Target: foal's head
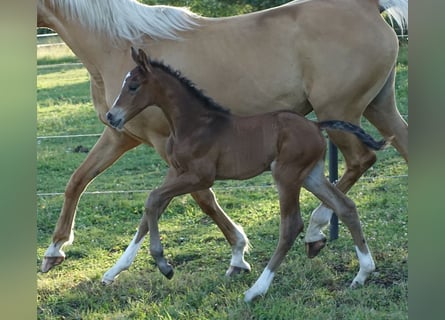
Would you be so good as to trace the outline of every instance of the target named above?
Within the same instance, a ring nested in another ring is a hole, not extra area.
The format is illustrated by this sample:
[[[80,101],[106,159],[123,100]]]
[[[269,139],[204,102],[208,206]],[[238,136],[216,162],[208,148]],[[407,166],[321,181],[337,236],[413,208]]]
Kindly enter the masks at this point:
[[[128,73],[123,83],[123,86],[120,94],[115,101],[112,107],[107,114],[107,120],[111,126],[117,129],[122,129],[126,122],[130,120],[140,112],[147,107],[155,104],[156,95],[160,90],[159,83],[151,69],[150,61],[143,50],[139,49],[138,53],[132,46],[131,51],[133,60],[136,62],[137,66]]]

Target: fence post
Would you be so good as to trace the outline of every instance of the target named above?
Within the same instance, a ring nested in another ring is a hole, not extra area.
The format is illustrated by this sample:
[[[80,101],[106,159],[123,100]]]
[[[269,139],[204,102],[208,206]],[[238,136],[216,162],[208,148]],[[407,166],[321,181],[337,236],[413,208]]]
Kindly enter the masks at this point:
[[[337,147],[333,144],[331,140],[329,140],[328,152],[329,164],[329,178],[330,182],[335,183],[338,179],[338,151]],[[330,241],[338,239],[338,218],[334,211],[334,213],[331,218],[330,225]]]

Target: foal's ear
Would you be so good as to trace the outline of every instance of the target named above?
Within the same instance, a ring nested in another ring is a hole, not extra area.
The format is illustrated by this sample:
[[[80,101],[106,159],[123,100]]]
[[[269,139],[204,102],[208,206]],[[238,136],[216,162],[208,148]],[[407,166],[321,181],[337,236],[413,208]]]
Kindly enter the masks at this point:
[[[131,47],[131,51],[132,57],[136,64],[141,67],[144,71],[149,72],[151,72],[150,67],[150,63],[148,58],[145,52],[141,49],[138,50],[138,53],[134,47]]]

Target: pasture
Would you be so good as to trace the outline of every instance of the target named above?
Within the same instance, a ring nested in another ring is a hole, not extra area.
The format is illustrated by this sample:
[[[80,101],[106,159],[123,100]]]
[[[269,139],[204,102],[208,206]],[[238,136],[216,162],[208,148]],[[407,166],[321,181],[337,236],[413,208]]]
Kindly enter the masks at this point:
[[[160,220],[160,230],[166,256],[175,269],[175,275],[171,281],[161,275],[147,251],[147,240],[129,271],[123,273],[112,286],[103,286],[100,281],[103,274],[117,260],[132,238],[143,213],[144,201],[151,190],[160,184],[167,167],[151,147],[141,146],[127,153],[113,166],[96,179],[81,198],[77,213],[74,244],[66,249],[67,261],[44,275],[39,272],[42,257],[48,245],[62,205],[64,187],[71,174],[83,160],[88,149],[92,147],[103,127],[97,118],[90,99],[88,74],[81,65],[57,63],[76,60],[71,53],[62,50],[60,56],[43,61],[47,55],[38,52],[37,95],[37,255],[36,263],[38,319],[407,319],[408,265],[408,238],[407,234],[408,206],[408,169],[401,156],[391,147],[378,153],[378,161],[351,190],[349,195],[356,202],[370,249],[374,256],[377,269],[365,286],[352,291],[347,287],[359,268],[349,233],[340,223],[339,239],[329,243],[317,257],[310,261],[306,256],[302,232],[281,266],[266,296],[248,304],[243,303],[243,292],[253,284],[269,259],[278,241],[279,211],[277,197],[270,173],[242,182],[231,181],[217,182],[214,189],[220,203],[233,220],[243,226],[252,246],[246,258],[252,267],[252,272],[227,279],[223,274],[230,263],[230,247],[217,227],[202,213],[189,196],[175,198]],[[408,73],[407,44],[400,51],[396,87],[399,110],[408,119]],[[311,212],[318,204],[315,198],[304,191],[301,197],[301,208],[306,226]],[[378,139],[377,131],[364,121],[363,128]],[[340,158],[339,170],[344,169]],[[56,65],[43,66],[48,62]]]

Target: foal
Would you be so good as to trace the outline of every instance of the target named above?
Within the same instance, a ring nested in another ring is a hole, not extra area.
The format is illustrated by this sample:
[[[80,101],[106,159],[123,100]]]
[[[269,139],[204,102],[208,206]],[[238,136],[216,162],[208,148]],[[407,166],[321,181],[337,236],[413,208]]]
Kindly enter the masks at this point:
[[[354,203],[328,181],[324,175],[325,140],[320,129],[333,129],[351,132],[371,148],[379,150],[385,141],[376,142],[359,127],[342,121],[313,122],[290,111],[275,112],[246,117],[234,116],[197,90],[190,81],[160,62],[150,61],[142,49],[137,52],[132,48],[132,56],[137,65],[126,77],[120,94],[107,114],[109,125],[121,130],[124,124],[145,108],[155,105],[161,108],[170,125],[171,133],[166,146],[169,169],[164,182],[161,187],[151,192],[145,204],[145,212],[136,235],[118,263],[104,275],[103,282],[111,282],[124,269],[128,268],[145,235],[150,231],[150,252],[162,273],[169,279],[173,276],[173,268],[164,257],[158,229],[158,220],[170,201],[176,196],[208,188],[218,179],[248,179],[270,169],[278,189],[281,217],[279,242],[274,254],[256,283],[245,294],[245,301],[250,301],[256,297],[266,293],[278,267],[291,247],[296,237],[304,229],[299,207],[299,196],[302,185],[326,205],[334,210],[351,232],[361,267],[351,285],[363,284],[375,267],[373,259],[365,241]],[[244,266],[249,271],[250,267],[244,260],[235,262]]]

